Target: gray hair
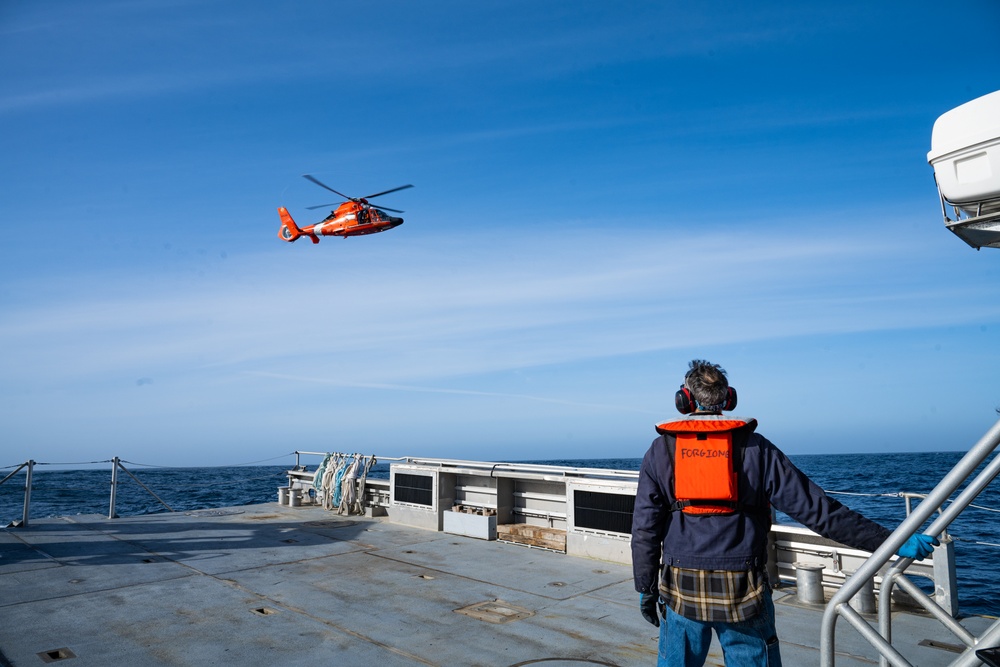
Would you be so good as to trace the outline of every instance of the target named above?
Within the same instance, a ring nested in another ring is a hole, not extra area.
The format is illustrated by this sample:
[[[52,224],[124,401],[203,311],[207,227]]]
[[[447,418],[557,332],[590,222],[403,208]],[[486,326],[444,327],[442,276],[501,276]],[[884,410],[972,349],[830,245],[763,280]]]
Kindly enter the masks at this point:
[[[720,366],[704,360],[696,359],[689,362],[689,369],[685,376],[684,384],[689,390],[701,409],[712,411],[718,410],[726,404],[729,385],[726,376],[726,371]]]

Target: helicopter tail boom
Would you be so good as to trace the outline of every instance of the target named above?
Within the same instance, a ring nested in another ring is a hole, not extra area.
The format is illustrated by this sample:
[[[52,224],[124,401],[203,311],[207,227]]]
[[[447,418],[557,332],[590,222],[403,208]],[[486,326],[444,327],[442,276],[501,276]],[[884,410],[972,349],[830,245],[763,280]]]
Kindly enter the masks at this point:
[[[314,234],[310,234],[299,229],[287,209],[279,206],[278,211],[282,224],[277,235],[283,240],[289,242],[294,242],[301,236],[308,235],[313,243],[318,243],[319,239]]]

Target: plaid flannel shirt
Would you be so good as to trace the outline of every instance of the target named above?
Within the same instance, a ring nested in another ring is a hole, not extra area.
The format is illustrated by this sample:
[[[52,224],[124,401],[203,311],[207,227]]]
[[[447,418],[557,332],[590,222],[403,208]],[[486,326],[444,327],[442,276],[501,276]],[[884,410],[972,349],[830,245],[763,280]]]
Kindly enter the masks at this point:
[[[706,622],[719,622],[732,623],[748,620],[758,615],[762,607],[767,582],[765,573],[752,571],[695,570],[672,567],[665,567],[660,583],[660,594],[668,607],[685,618]]]

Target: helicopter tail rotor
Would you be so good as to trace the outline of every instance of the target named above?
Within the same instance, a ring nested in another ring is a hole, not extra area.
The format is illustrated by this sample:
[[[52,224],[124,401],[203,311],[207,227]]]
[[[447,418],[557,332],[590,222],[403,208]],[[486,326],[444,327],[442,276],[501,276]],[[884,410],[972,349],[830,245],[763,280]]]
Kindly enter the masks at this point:
[[[298,228],[295,222],[285,207],[279,207],[278,212],[282,223],[278,233],[279,238],[288,242],[294,242],[301,236],[308,235],[314,244],[319,242],[318,237],[314,234],[307,234]]]
[[[301,236],[301,232],[285,207],[279,207],[278,212],[282,223],[278,233],[279,238],[288,242],[294,242]]]

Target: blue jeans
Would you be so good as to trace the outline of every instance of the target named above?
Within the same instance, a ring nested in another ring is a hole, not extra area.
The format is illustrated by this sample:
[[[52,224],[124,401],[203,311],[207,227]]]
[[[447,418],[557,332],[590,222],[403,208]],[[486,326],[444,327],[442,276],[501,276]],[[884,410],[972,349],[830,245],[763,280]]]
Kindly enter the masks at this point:
[[[775,612],[769,589],[765,592],[764,607],[759,615],[747,621],[731,623],[721,622],[702,622],[682,617],[668,607],[660,629],[658,667],[702,667],[707,657],[711,642],[713,629],[718,636],[727,667],[781,667],[781,662],[775,628]]]

